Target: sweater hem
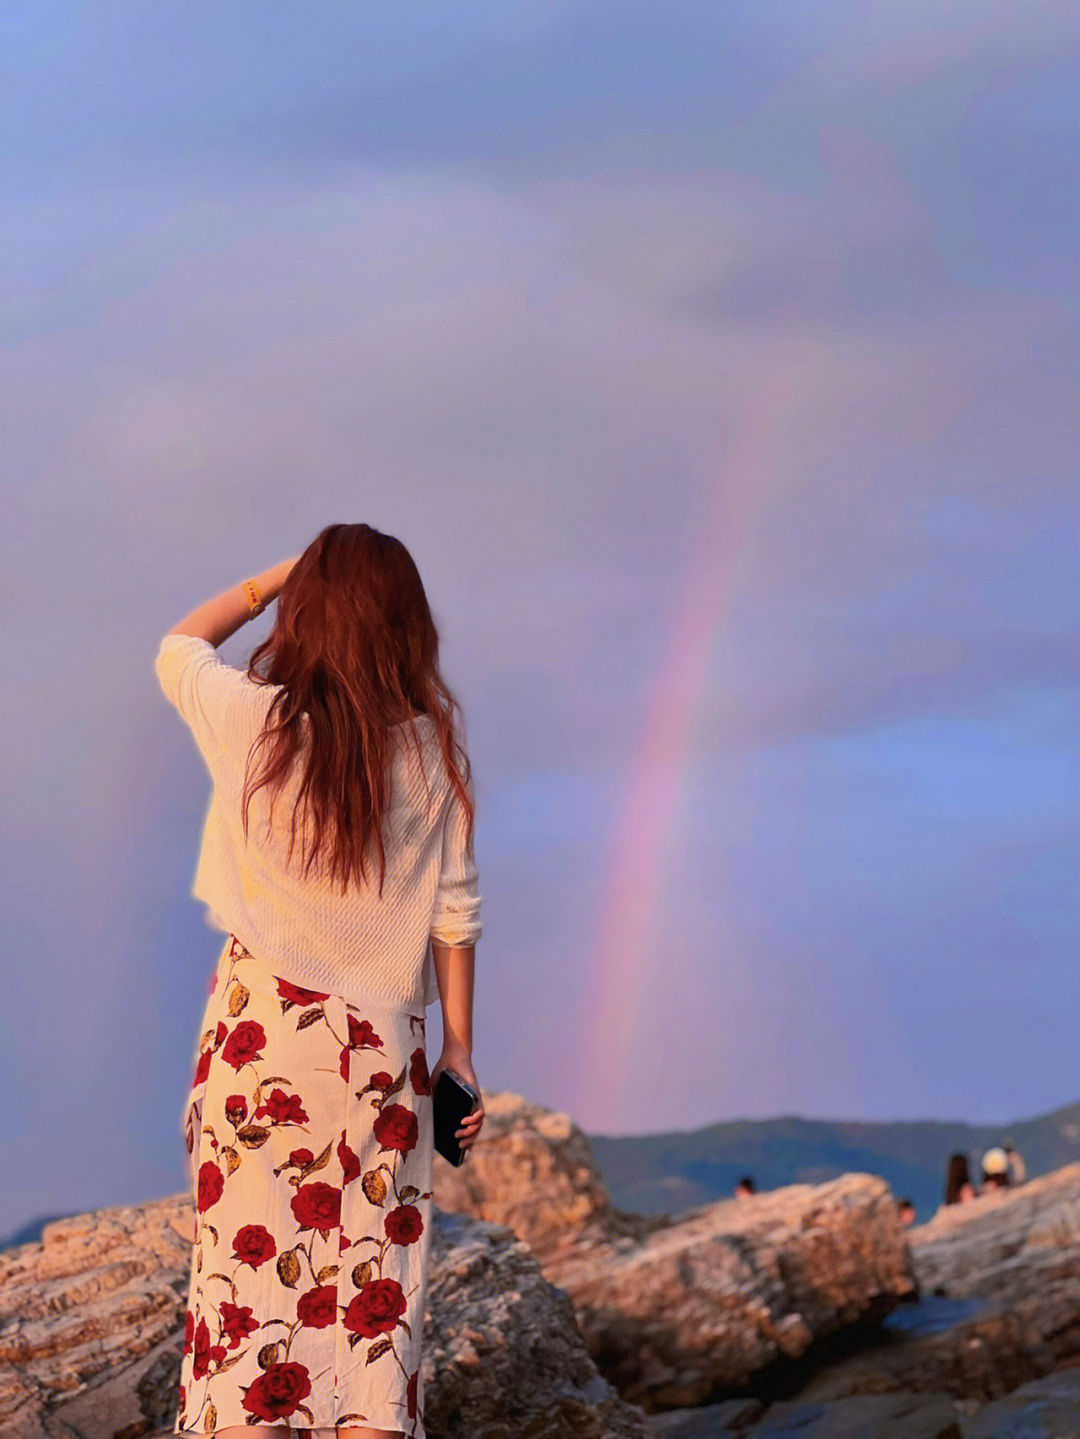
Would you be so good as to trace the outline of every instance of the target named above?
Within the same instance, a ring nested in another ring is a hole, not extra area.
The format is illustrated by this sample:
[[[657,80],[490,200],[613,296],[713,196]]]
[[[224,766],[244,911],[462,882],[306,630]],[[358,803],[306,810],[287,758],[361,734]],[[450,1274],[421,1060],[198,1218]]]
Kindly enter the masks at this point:
[[[382,995],[360,980],[353,982],[344,979],[340,973],[328,974],[317,965],[309,969],[287,959],[275,959],[249,947],[241,935],[233,929],[217,925],[225,934],[225,943],[217,964],[217,972],[222,975],[229,965],[234,942],[271,975],[303,988],[328,992],[359,1008],[377,1008],[397,1012],[426,1014],[427,1004],[421,996],[406,1000],[391,996]]]

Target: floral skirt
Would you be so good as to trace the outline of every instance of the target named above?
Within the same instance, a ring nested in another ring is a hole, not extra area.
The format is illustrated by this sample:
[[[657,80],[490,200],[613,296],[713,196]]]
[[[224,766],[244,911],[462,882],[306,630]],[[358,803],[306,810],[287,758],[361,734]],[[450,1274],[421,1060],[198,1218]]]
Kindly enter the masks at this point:
[[[194,1081],[180,1117],[190,1162],[196,1226],[174,1433],[209,1433],[228,1426],[283,1426],[304,1433],[353,1424],[401,1431],[410,1439],[425,1439],[421,1361],[432,1203],[432,1100],[426,1056],[424,1015],[380,1001],[355,1005],[337,994],[304,989],[275,974],[230,934],[215,970],[196,1051]]]

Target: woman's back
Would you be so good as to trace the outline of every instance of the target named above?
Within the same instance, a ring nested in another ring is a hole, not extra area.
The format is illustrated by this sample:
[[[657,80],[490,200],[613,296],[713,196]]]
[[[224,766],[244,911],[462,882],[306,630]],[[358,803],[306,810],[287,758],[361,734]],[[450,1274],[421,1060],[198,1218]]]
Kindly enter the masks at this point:
[[[172,632],[163,639],[154,665],[162,690],[190,727],[214,783],[191,893],[207,905],[207,923],[236,937],[280,973],[303,987],[421,1007],[438,999],[429,936],[449,945],[473,945],[481,934],[477,868],[466,838],[466,813],[447,773],[429,716],[396,725],[383,835],[386,868],[380,897],[378,853],[373,850],[365,883],[343,889],[319,855],[304,873],[303,826],[299,814],[293,857],[289,860],[290,831],[300,780],[295,768],[272,799],[269,785],[253,790],[245,837],[240,805],[249,755],[281,686],[259,683],[221,660],[212,644],[196,637]]]

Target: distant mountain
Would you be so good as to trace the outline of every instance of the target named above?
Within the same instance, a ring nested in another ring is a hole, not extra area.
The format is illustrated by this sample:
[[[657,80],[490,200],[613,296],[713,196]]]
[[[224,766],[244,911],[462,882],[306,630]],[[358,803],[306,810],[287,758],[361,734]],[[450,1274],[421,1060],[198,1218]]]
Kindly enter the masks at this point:
[[[65,1211],[40,1216],[27,1221],[16,1230],[0,1240],[0,1251],[16,1247],[26,1243],[40,1241],[44,1227],[55,1220],[68,1217],[82,1211]]]
[[[932,1218],[943,1199],[947,1161],[953,1151],[966,1153],[976,1182],[980,1174],[979,1162],[985,1150],[1009,1138],[1019,1152],[1031,1178],[1080,1161],[1080,1101],[1042,1116],[995,1126],[948,1121],[874,1122],[808,1119],[797,1116],[723,1122],[694,1130],[635,1136],[588,1135],[594,1157],[616,1206],[637,1213],[672,1214],[731,1195],[740,1176],[749,1173],[758,1191],[796,1183],[819,1183],[847,1172],[867,1172],[884,1177],[898,1198],[909,1197],[915,1205],[917,1224]]]

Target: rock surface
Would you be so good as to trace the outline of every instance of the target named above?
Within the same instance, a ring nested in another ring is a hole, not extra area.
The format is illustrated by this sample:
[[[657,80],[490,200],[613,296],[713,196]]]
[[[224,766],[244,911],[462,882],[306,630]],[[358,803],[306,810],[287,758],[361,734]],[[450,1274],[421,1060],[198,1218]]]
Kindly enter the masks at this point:
[[[1007,1397],[982,1405],[941,1394],[863,1396],[814,1402],[804,1399],[770,1405],[763,1415],[764,1406],[754,1401],[728,1401],[723,1404],[653,1415],[648,1418],[652,1439],[1076,1439],[1080,1432],[1080,1369],[1070,1369],[1019,1387]]]
[[[1003,1397],[1019,1385],[1080,1363],[1080,1165],[1071,1165],[1015,1188],[989,1193],[968,1203],[944,1206],[931,1221],[908,1232],[920,1301],[891,1315],[879,1343],[818,1374],[803,1393],[814,1398],[892,1391],[938,1391],[982,1401]]]
[[[140,1206],[114,1208],[72,1217],[46,1226],[41,1241],[0,1253],[0,1430],[5,1439],[151,1439],[172,1433],[189,1273],[189,1199],[183,1194]],[[643,1439],[642,1413],[621,1400],[588,1357],[568,1298],[545,1280],[529,1250],[508,1229],[435,1209],[424,1362],[429,1434],[497,1439],[526,1434],[541,1439]]]
[[[797,1357],[853,1322],[880,1318],[915,1289],[903,1227],[889,1185],[874,1175],[850,1174],[820,1185],[797,1184],[741,1200],[717,1201],[673,1218],[629,1215],[614,1209],[592,1160],[587,1139],[568,1115],[551,1113],[511,1093],[485,1099],[484,1139],[458,1170],[439,1161],[435,1181],[439,1204],[508,1226],[533,1250],[547,1278],[569,1294],[591,1355],[624,1396],[648,1409],[701,1403],[725,1389],[738,1388],[778,1360]]]
[[[987,1404],[972,1418],[962,1424],[962,1439],[1073,1439],[1080,1434],[1080,1370],[1069,1369],[1020,1386],[1006,1397]]]
[[[425,1329],[424,1374],[430,1439],[647,1439],[705,1439],[706,1435],[806,1439],[988,1439],[992,1436],[1080,1436],[1080,1164],[941,1212],[928,1224],[904,1231],[885,1181],[864,1173],[709,1204],[676,1216],[635,1216],[613,1208],[580,1129],[567,1117],[504,1094],[487,1097],[484,1139],[459,1170],[436,1159],[431,1283]],[[185,1195],[54,1221],[38,1242],[0,1253],[0,1434],[6,1439],[165,1439],[173,1422],[190,1258],[190,1200]]]
[[[896,1395],[864,1396],[832,1402],[791,1401],[772,1404],[759,1422],[746,1425],[744,1415],[731,1411],[731,1405],[710,1406],[678,1415],[654,1417],[654,1439],[746,1439],[963,1439],[962,1418],[954,1401],[947,1395]]]

